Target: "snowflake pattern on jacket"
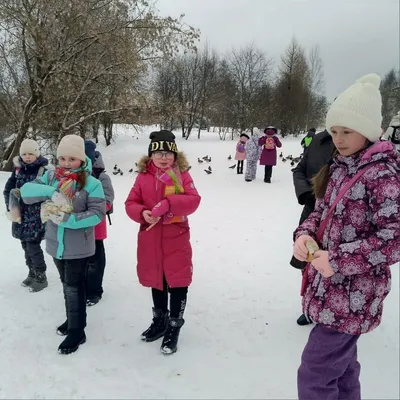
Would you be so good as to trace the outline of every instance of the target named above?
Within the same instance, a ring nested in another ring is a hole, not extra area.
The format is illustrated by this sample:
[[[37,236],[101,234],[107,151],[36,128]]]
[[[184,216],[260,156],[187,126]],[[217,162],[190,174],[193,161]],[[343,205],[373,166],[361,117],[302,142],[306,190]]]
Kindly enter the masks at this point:
[[[330,180],[324,198],[317,200],[315,211],[308,218],[294,233],[295,239],[304,234],[309,235],[315,239],[319,224],[326,216],[340,190],[361,168],[374,163],[342,198],[339,202],[327,226],[320,244],[321,248],[329,252],[329,261],[335,273],[331,278],[325,278],[313,267],[308,268],[308,284],[303,299],[303,312],[316,322],[324,324],[340,332],[356,335],[366,333],[380,325],[384,300],[391,288],[391,277],[390,266],[400,261],[400,155],[390,142],[379,142],[354,156],[346,157],[340,156],[336,157],[330,171]]]

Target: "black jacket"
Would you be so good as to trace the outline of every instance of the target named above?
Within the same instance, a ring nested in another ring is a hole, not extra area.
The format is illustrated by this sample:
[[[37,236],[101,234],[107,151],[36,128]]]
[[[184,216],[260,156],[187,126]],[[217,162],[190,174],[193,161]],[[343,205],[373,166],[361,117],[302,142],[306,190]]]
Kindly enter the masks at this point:
[[[315,199],[312,192],[312,185],[311,180],[320,170],[320,169],[332,159],[334,148],[331,135],[325,130],[314,137],[309,147],[306,151],[302,159],[296,167],[292,170],[293,174],[293,180],[296,194],[299,204],[305,206],[300,223],[301,224],[309,215],[313,211],[315,204]]]
[[[334,150],[334,146],[331,135],[326,130],[315,135],[310,145],[306,150],[302,159],[296,167],[292,169],[294,186],[297,198],[300,205],[304,205],[303,211],[300,218],[299,225],[303,223],[314,210],[315,204],[315,198],[312,191],[312,185],[311,180],[320,170],[325,165],[331,161]],[[303,269],[307,263],[296,260],[293,255],[290,263],[294,268]]]

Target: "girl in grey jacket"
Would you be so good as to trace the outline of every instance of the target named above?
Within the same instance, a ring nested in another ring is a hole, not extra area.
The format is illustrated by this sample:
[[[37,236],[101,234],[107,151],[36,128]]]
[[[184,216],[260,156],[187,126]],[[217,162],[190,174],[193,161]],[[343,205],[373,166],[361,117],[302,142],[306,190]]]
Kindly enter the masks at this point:
[[[21,195],[26,205],[46,201],[46,206],[49,211],[46,229],[46,250],[53,258],[60,275],[63,288],[66,308],[67,320],[57,329],[57,333],[66,337],[59,347],[59,354],[69,354],[76,351],[86,338],[84,330],[86,326],[86,303],[85,280],[89,259],[95,252],[94,227],[104,219],[106,211],[106,204],[103,189],[99,180],[91,176],[91,160],[85,156],[84,140],[80,136],[74,135],[67,135],[61,140],[57,150],[57,156],[58,164],[55,170],[47,171],[39,181],[28,183],[21,188]],[[67,205],[71,205],[72,212],[65,212]]]

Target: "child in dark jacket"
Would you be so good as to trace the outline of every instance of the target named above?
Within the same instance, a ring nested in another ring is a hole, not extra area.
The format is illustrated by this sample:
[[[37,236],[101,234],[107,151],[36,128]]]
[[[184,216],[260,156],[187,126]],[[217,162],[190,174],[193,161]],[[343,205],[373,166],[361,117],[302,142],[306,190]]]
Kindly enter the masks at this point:
[[[105,252],[104,241],[107,237],[107,229],[106,216],[94,229],[96,249],[94,255],[90,258],[86,282],[86,289],[87,305],[90,306],[96,305],[101,299],[103,294],[103,288],[102,284],[106,265],[106,256]],[[101,182],[106,200],[106,211],[108,212],[112,207],[114,200],[114,189],[109,175],[105,173],[105,167],[101,153],[96,150],[96,145],[93,141],[85,140],[85,152],[87,156],[92,162],[92,175]]]
[[[22,281],[22,286],[28,287],[31,292],[39,292],[48,286],[46,275],[46,265],[41,245],[45,232],[45,226],[42,222],[40,216],[40,203],[36,204],[25,204],[21,198],[19,201],[19,207],[20,220],[13,220],[12,227],[12,236],[20,240],[25,254],[25,260],[29,270],[27,278]],[[7,210],[10,214],[10,193],[18,199],[20,189],[25,183],[33,181],[40,178],[45,173],[45,168],[48,164],[48,160],[41,156],[38,143],[30,139],[25,139],[22,143],[20,149],[20,156],[14,159],[14,167],[11,175],[7,182],[3,193]]]
[[[327,113],[326,124],[338,153],[331,164],[323,167],[313,180],[317,200],[315,210],[295,232],[294,256],[301,261],[308,260],[309,242],[315,242],[320,249],[311,255],[312,261],[306,268],[303,284],[303,313],[317,324],[311,332],[303,353],[298,375],[298,400],[323,399],[329,400],[340,399],[360,400],[360,365],[357,358],[357,343],[361,335],[369,332],[380,326],[383,310],[383,303],[391,288],[391,275],[390,266],[400,261],[400,155],[391,142],[381,142],[382,101],[379,89],[381,79],[375,73],[363,77],[338,96]]]

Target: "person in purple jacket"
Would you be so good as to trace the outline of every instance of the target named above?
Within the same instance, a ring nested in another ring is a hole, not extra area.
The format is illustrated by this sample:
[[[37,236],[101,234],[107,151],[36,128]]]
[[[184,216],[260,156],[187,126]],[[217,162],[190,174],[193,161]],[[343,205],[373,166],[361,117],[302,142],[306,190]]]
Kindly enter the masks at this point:
[[[258,144],[263,148],[261,155],[260,161],[260,165],[266,166],[265,167],[264,183],[271,183],[271,181],[273,166],[276,166],[277,162],[277,152],[276,148],[283,147],[277,135],[277,128],[272,126],[268,126],[264,131],[265,135],[258,140]]]

